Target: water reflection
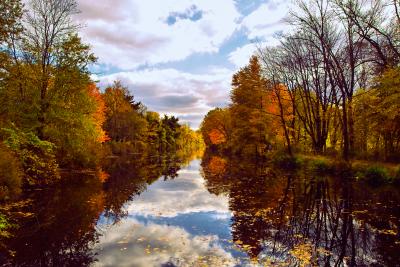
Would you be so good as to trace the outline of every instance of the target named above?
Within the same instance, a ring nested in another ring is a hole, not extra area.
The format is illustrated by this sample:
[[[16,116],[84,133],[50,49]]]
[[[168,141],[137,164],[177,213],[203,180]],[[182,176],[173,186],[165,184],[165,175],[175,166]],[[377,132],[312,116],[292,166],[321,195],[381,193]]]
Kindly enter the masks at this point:
[[[0,235],[0,264],[15,266],[87,266],[98,260],[93,246],[99,242],[99,237],[105,233],[99,226],[105,221],[111,224],[116,224],[128,216],[128,212],[123,206],[146,190],[147,186],[160,178],[166,180],[175,178],[181,166],[185,166],[195,155],[178,153],[167,157],[139,158],[113,158],[106,162],[103,170],[91,173],[64,173],[63,183],[52,189],[36,190],[25,193],[17,203],[1,206],[0,210],[17,226],[10,230],[12,237],[4,237]]]
[[[344,177],[324,177],[307,171],[289,172],[277,170],[266,164],[226,158],[216,155],[206,154],[201,161],[185,155],[175,155],[165,158],[112,158],[96,173],[73,173],[66,175],[65,183],[56,188],[27,193],[17,205],[1,207],[2,211],[8,213],[20,227],[12,230],[13,237],[3,240],[4,246],[0,248],[0,261],[6,266],[230,266],[255,266],[259,265],[304,266],[308,265],[331,266],[397,266],[399,259],[400,244],[399,240],[400,196],[399,190],[389,186],[376,189],[350,181]]]
[[[127,219],[118,224],[109,224],[106,220],[98,225],[104,232],[98,243],[94,248],[98,255],[96,266],[198,266],[206,264],[206,266],[233,266],[235,261],[230,248],[229,237],[230,239],[229,222],[231,216],[226,197],[222,196],[211,195],[204,186],[204,181],[199,173],[200,161],[194,160],[188,166],[178,172],[178,177],[173,180],[160,179],[149,186],[145,192],[135,197],[124,205],[124,210],[129,215]]]
[[[93,176],[81,175],[77,177],[70,177],[70,182],[53,190],[44,190],[31,192],[24,197],[23,205],[15,206],[10,208],[11,218],[19,223],[19,227],[12,232],[14,237],[6,241],[7,246],[1,253],[0,259],[4,264],[12,266],[86,266],[95,258],[89,244],[98,240],[99,234],[94,227],[103,209],[105,197],[98,179]],[[84,179],[86,183],[81,183],[79,179]]]
[[[397,266],[399,258],[398,253],[400,246],[398,230],[399,224],[399,190],[389,187],[378,189],[373,189],[361,184],[352,183],[345,177],[321,177],[306,171],[294,173],[286,173],[261,164],[223,158],[207,154],[203,159],[203,174],[210,192],[229,195],[229,207],[233,211],[232,232],[235,242],[245,249],[253,260],[263,264],[293,266],[313,264],[319,266],[368,266],[372,265]]]

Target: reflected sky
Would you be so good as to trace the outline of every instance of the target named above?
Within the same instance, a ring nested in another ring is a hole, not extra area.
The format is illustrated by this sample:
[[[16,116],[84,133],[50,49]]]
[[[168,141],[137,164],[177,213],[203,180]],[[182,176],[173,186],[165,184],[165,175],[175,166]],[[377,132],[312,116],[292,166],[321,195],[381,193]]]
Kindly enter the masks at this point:
[[[226,158],[211,154],[205,154],[202,161],[194,160],[188,166],[180,168],[188,162],[180,159],[156,162],[144,160],[131,161],[121,158],[105,166],[110,178],[105,182],[94,175],[74,174],[66,177],[58,187],[29,192],[20,199],[20,204],[10,207],[10,218],[18,218],[17,224],[6,243],[0,243],[0,266],[199,266],[310,266],[399,266],[400,189],[393,185],[373,188],[359,182],[353,182],[345,176],[323,176],[304,170],[289,172],[242,159]]]
[[[238,250],[232,242],[231,229],[231,211],[229,210],[228,197],[223,195],[217,196],[209,193],[204,184],[204,180],[200,174],[200,160],[191,161],[189,166],[179,171],[177,178],[165,181],[161,179],[148,186],[147,190],[123,206],[128,216],[116,224],[109,224],[107,218],[101,217],[97,226],[102,235],[94,248],[97,254],[97,261],[93,266],[230,266],[244,266],[249,264],[244,253]]]

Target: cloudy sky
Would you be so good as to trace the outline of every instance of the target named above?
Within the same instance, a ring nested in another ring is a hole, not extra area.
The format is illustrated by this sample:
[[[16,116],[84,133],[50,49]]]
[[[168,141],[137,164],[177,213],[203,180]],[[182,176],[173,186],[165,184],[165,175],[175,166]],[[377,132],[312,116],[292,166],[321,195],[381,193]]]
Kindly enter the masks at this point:
[[[79,0],[80,14],[78,18],[86,27],[80,32],[85,41],[91,44],[93,51],[99,59],[97,65],[92,68],[94,78],[99,82],[99,86],[103,88],[116,80],[122,81],[135,96],[137,100],[142,102],[151,110],[166,114],[178,116],[182,122],[187,122],[193,128],[197,128],[203,117],[210,109],[227,105],[229,98],[231,75],[247,63],[257,44],[273,45],[277,43],[276,35],[286,29],[283,20],[289,9],[287,0],[121,0],[99,0],[95,1]]]

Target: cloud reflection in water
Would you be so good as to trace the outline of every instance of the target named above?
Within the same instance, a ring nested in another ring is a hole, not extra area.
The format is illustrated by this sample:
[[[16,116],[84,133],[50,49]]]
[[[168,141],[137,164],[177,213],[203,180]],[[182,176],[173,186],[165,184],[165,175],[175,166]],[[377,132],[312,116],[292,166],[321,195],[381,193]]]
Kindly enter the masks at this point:
[[[198,266],[206,264],[208,266],[233,266],[237,263],[235,259],[238,252],[233,251],[228,248],[230,235],[230,222],[231,214],[229,210],[227,197],[211,195],[204,186],[204,181],[199,172],[199,161],[193,161],[188,167],[179,171],[179,175],[176,179],[167,181],[159,180],[148,187],[147,191],[125,205],[128,216],[116,225],[97,225],[106,230],[95,248],[98,254],[96,266]]]

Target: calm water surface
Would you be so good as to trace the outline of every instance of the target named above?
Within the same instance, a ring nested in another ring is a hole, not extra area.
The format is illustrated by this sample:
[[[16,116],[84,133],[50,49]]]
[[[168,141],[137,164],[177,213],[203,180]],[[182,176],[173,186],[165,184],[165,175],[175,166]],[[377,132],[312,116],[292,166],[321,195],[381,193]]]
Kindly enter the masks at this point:
[[[13,237],[7,239],[1,249],[1,259],[5,265],[16,266],[312,266],[399,266],[400,256],[400,243],[398,228],[400,224],[400,195],[398,189],[388,186],[375,189],[362,184],[351,183],[342,177],[328,177],[302,172],[283,172],[260,164],[226,159],[218,156],[206,155],[202,160],[197,159],[185,164],[171,160],[154,162],[117,160],[111,163],[106,169],[95,174],[70,174],[66,182],[57,188],[30,192],[22,198],[19,204],[7,208],[19,226],[11,231]]]

